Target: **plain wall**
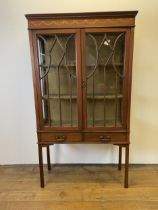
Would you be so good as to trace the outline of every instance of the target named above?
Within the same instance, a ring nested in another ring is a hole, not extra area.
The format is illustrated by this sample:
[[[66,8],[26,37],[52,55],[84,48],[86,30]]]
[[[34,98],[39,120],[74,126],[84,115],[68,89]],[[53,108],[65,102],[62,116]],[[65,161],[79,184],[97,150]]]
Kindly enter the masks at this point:
[[[27,13],[40,13],[79,12],[107,11],[128,10],[139,10],[136,20],[135,41],[134,53],[133,70],[132,103],[131,110],[131,135],[130,158],[130,163],[158,163],[158,0],[149,1],[145,0],[82,0],[78,1],[72,0],[60,0],[54,1],[46,0],[42,1],[32,0],[0,0],[0,73],[0,129],[0,164],[14,164],[37,163],[38,161],[36,129],[33,90],[31,68],[31,64],[27,26],[27,22],[24,16]],[[53,162],[62,163],[112,163],[117,162],[118,148],[110,145],[58,145],[51,148]]]

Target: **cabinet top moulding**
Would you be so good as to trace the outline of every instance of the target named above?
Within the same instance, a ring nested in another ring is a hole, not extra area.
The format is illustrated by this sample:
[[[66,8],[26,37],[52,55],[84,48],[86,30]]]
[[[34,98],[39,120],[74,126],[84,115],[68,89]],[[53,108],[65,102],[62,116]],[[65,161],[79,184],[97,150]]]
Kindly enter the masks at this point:
[[[41,29],[62,28],[72,28],[103,27],[134,27],[135,25],[135,16],[137,15],[138,11],[118,11],[114,12],[97,12],[77,13],[65,13],[45,14],[26,14],[25,16],[28,20],[28,29]]]

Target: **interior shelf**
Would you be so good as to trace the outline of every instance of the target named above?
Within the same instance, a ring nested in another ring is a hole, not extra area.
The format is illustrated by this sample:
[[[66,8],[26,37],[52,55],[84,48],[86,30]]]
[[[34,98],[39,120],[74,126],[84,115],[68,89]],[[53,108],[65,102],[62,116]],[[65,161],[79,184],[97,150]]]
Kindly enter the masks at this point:
[[[105,123],[104,120],[95,120],[93,124],[93,120],[88,120],[87,123],[88,127],[103,127],[104,125],[104,124],[109,127],[115,127],[115,120],[105,120]],[[61,126],[68,127],[77,127],[78,125],[78,123],[75,119],[72,123],[72,125],[70,121],[63,120],[62,123],[62,125],[60,126],[60,121],[58,120],[54,121],[56,120],[52,121],[51,122],[51,126],[60,127],[63,127]],[[116,126],[119,127],[123,126],[122,125],[121,121],[117,120],[116,122]],[[47,125],[48,127],[48,123],[44,123]]]
[[[87,97],[87,99],[94,99],[92,98],[97,99],[105,99],[103,98],[108,99],[115,99],[115,98],[119,99],[123,98],[123,95],[121,94],[105,94],[107,95],[101,94],[93,94],[95,95],[91,94],[88,94]]]
[[[120,99],[124,98],[123,97],[123,95],[121,94],[109,94],[103,95],[105,94],[101,94],[97,93],[99,94],[96,94],[92,95],[94,94],[89,94],[87,95],[87,99],[93,99],[94,97],[95,101],[97,99],[105,99],[103,98],[108,99],[117,99],[115,98]],[[67,100],[74,99],[72,100],[77,99],[77,96],[75,95],[69,96],[71,95],[65,94],[60,94],[60,99]],[[42,96],[42,99],[47,100],[49,99],[47,98],[52,99],[59,99],[59,95],[57,94],[50,94],[48,98],[48,95],[46,95]]]
[[[76,70],[76,65],[75,64],[71,64],[63,65],[63,64],[59,66],[60,65],[51,64],[50,67],[53,68],[58,68],[59,67],[64,68],[69,67],[67,68],[71,68],[75,70]],[[114,65],[117,66],[117,67],[121,67],[125,64],[121,63],[115,63]],[[85,68],[91,68],[96,66],[94,64],[90,64],[85,66],[87,67]],[[39,67],[41,67],[45,69],[49,67],[48,65],[41,65],[40,63]],[[102,68],[106,65],[103,64],[98,64],[97,67],[102,67]],[[113,64],[110,63],[108,65],[107,63],[106,67],[109,67],[113,66]]]
[[[105,120],[105,123],[104,120],[94,120],[94,122],[93,124],[93,120],[89,120],[87,121],[88,127],[102,127],[105,125],[109,127],[115,127],[115,120]],[[122,126],[121,121],[117,120],[116,123],[117,127],[121,127]],[[94,124],[94,126],[92,125]]]
[[[70,96],[70,93],[69,95],[67,94],[60,94],[60,99],[67,100],[73,99],[77,99],[77,96],[75,95]],[[59,94],[51,94],[50,93],[49,98],[48,95],[46,95],[42,96],[43,99],[48,100],[48,98],[50,99],[59,99]]]

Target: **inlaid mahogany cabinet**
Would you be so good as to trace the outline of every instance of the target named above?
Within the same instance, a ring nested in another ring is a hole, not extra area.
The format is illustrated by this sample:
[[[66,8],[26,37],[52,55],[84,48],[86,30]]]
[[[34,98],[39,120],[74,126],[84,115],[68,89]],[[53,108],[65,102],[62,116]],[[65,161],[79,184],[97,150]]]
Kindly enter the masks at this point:
[[[40,175],[41,187],[44,187],[44,178],[43,165],[42,148],[46,146],[47,152],[48,170],[51,170],[49,146],[55,144],[83,143],[84,144],[90,143],[97,144],[111,144],[119,146],[119,154],[118,169],[121,170],[122,148],[125,147],[125,178],[124,187],[128,187],[129,139],[130,105],[131,89],[133,42],[136,11],[126,11],[122,12],[110,12],[63,14],[32,14],[27,15],[30,41],[35,102],[37,126],[39,157]]]

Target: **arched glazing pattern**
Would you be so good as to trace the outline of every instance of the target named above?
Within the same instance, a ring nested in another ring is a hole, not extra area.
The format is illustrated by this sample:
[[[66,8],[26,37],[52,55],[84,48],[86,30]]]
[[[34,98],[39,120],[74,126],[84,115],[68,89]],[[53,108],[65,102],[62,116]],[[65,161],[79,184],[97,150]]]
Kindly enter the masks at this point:
[[[44,124],[49,126],[58,127],[78,127],[77,100],[77,91],[76,68],[76,53],[75,34],[46,34],[44,35],[38,35],[38,54],[40,74],[42,101],[43,114]]]
[[[123,122],[123,88],[125,72],[124,69],[124,60],[125,38],[125,34],[116,32],[115,33],[109,32],[104,33],[86,33],[86,84],[87,110],[87,123],[88,127],[121,127]]]

